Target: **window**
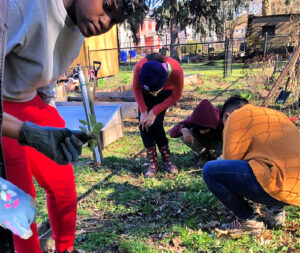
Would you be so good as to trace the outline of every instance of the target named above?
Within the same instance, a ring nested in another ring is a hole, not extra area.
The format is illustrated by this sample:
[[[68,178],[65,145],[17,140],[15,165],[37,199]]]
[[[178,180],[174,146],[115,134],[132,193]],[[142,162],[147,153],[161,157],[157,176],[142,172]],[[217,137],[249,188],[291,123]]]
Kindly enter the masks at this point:
[[[275,35],[275,25],[271,26],[263,26],[262,29],[262,36],[265,36],[266,33],[269,33],[267,34],[272,36]]]

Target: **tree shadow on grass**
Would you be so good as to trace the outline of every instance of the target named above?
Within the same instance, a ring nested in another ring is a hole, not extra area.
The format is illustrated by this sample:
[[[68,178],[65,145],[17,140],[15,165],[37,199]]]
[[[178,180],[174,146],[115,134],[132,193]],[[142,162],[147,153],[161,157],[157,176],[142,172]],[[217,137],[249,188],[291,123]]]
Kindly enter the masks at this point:
[[[81,231],[78,236],[81,244],[93,244],[93,250],[98,250],[103,248],[111,249],[112,246],[116,250],[123,237],[136,238],[141,241],[150,238],[155,241],[163,240],[163,234],[172,234],[174,226],[179,226],[189,228],[194,230],[205,229],[205,224],[214,221],[222,219],[228,214],[207,188],[202,178],[201,172],[188,173],[195,168],[195,159],[196,155],[192,152],[185,153],[173,153],[172,156],[174,161],[180,169],[179,175],[171,175],[161,171],[155,178],[144,179],[142,173],[141,164],[146,163],[146,158],[140,158],[136,160],[131,158],[105,157],[103,161],[105,169],[112,171],[105,178],[93,186],[85,193],[78,198],[81,200],[87,198],[83,201],[92,201],[95,196],[93,193],[97,191],[112,192],[107,196],[99,201],[104,204],[105,208],[93,209],[94,214],[101,213],[101,216],[89,217],[86,221],[80,222],[79,230]],[[105,250],[101,250],[98,252],[105,252]]]
[[[127,214],[124,216],[134,216],[143,218],[150,221],[165,220],[166,224],[170,222],[171,217],[184,222],[184,219],[194,217],[198,209],[207,208],[210,202],[213,208],[215,206],[216,200],[207,188],[202,178],[201,171],[198,173],[189,173],[189,170],[185,170],[189,165],[189,168],[196,168],[190,165],[195,162],[189,159],[183,160],[188,156],[195,156],[191,151],[186,154],[182,154],[174,160],[180,165],[180,172],[176,175],[171,175],[164,172],[159,172],[156,178],[152,178],[144,179],[139,165],[126,158],[109,157],[105,158],[106,168],[111,170],[111,173],[98,183],[93,186],[86,192],[79,197],[80,200],[86,197],[95,190],[102,188],[111,188],[113,193],[108,196],[107,200],[118,205],[122,205],[131,210],[136,210],[132,213]],[[203,221],[203,217],[209,218],[205,215],[199,220]]]
[[[171,234],[173,227],[177,225],[193,229],[197,229],[202,228],[202,224],[215,220],[219,218],[221,210],[216,203],[218,203],[207,189],[200,176],[197,177],[167,180],[161,184],[155,179],[151,179],[143,181],[138,185],[130,183],[130,180],[121,183],[113,182],[107,182],[101,187],[113,189],[112,193],[105,200],[118,207],[124,206],[122,213],[107,212],[102,215],[101,220],[95,220],[93,224],[89,223],[85,226],[83,223],[80,229],[86,234],[99,233],[116,234],[117,241],[125,235],[129,238],[132,237],[142,241],[149,237],[155,240],[161,240],[164,234]],[[95,248],[104,246],[101,243]]]
[[[146,157],[146,153],[145,148],[141,150],[130,158],[121,158],[114,156],[109,156],[104,158],[103,161],[104,166],[107,168],[117,172],[124,171],[135,174],[137,176],[143,174],[148,167],[149,163],[148,159]],[[171,158],[175,165],[178,167],[179,171],[188,171],[190,170],[199,169],[199,158],[194,152],[190,151],[184,152],[180,153],[172,152],[172,146],[171,148]],[[159,165],[159,172],[167,174],[162,161],[161,156],[158,151]],[[184,148],[183,144],[179,142],[178,145],[182,145],[182,148]],[[202,164],[207,161],[202,161],[201,165]]]

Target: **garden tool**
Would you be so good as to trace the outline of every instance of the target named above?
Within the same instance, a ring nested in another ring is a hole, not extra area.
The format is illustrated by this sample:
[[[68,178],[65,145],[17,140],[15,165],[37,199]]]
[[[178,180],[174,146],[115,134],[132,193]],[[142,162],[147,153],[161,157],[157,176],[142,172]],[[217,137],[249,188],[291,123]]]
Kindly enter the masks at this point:
[[[99,69],[100,71],[101,66],[101,62],[99,61],[93,61],[93,62],[94,78],[92,90],[92,98],[94,102],[95,98],[95,93],[97,85],[97,76]]]
[[[93,117],[96,122],[96,118],[94,109],[94,105],[91,97],[90,90],[90,89],[86,87],[90,85],[85,81],[85,77],[82,68],[79,63],[78,68],[78,73],[81,90],[82,94],[82,98],[88,127],[88,130],[91,131],[93,130],[91,124],[91,117]],[[96,138],[97,144],[94,149],[93,151],[94,161],[94,165],[99,166],[101,165],[102,156],[101,145],[100,137],[100,133],[99,133]]]
[[[95,93],[97,85],[97,75],[99,70],[101,66],[101,62],[99,61],[94,61],[93,63],[94,79],[92,83],[92,88],[90,85],[88,90],[87,88],[88,99],[90,106],[93,117],[96,118],[94,109]]]
[[[284,105],[283,104],[285,103],[288,98],[290,94],[290,91],[287,91],[287,88],[290,81],[290,75],[287,80],[285,85],[285,89],[283,91],[282,89],[279,95],[276,100],[276,103]]]

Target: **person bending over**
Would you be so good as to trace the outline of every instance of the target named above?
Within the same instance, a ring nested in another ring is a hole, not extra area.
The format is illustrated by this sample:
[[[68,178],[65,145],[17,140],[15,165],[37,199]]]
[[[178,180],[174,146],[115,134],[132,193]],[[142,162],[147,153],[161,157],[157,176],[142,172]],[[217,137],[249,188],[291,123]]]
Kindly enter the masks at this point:
[[[134,70],[133,83],[132,85],[135,98],[138,105],[139,113],[139,127],[142,140],[147,152],[147,157],[149,161],[149,167],[144,174],[145,177],[151,177],[155,176],[158,170],[158,158],[156,148],[157,145],[164,162],[166,171],[170,173],[177,173],[178,170],[171,160],[169,147],[163,124],[165,115],[167,109],[178,101],[182,95],[183,85],[183,72],[179,63],[173,58],[154,53],[147,56],[138,62]]]

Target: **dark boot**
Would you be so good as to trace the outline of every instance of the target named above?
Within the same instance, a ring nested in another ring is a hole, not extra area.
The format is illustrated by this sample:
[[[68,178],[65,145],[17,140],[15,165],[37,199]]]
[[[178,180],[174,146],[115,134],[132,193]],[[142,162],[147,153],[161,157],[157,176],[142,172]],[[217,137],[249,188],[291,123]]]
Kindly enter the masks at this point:
[[[163,163],[164,161],[166,171],[169,173],[174,174],[178,173],[178,169],[177,168],[173,163],[171,160],[170,155],[169,145],[165,145],[160,147],[159,148],[162,157]]]
[[[158,158],[156,148],[156,146],[154,146],[146,149],[147,153],[147,157],[149,161],[149,167],[145,173],[144,172],[144,177],[154,177],[156,174],[158,170]]]

